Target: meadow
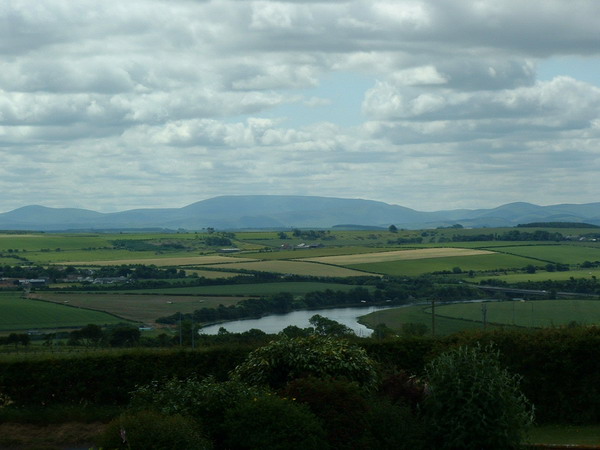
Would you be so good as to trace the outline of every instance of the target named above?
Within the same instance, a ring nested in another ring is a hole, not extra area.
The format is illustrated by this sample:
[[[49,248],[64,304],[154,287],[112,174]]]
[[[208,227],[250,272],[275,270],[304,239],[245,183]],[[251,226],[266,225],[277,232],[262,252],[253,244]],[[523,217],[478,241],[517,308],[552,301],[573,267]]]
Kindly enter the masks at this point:
[[[388,275],[397,276],[416,276],[436,272],[452,272],[455,268],[459,268],[463,272],[475,271],[476,272],[499,271],[520,269],[536,261],[523,257],[496,253],[494,254],[480,254],[469,256],[459,256],[405,260],[400,260],[362,264],[351,264],[347,266],[349,268]]]
[[[19,293],[11,292],[7,293],[0,293],[0,331],[4,332],[37,329],[79,328],[91,323],[106,325],[124,322],[124,320],[104,312],[87,310],[76,307],[30,299],[21,298]]]
[[[123,319],[146,324],[153,324],[158,317],[171,315],[179,312],[184,313],[191,313],[195,310],[202,308],[215,308],[220,305],[229,306],[237,303],[245,298],[232,296],[226,297],[219,297],[163,294],[157,295],[113,294],[69,293],[45,292],[36,295],[36,297],[47,301],[62,305],[66,302],[73,307],[97,310],[88,312],[104,311]],[[99,322],[88,321],[79,326],[83,326],[89,323],[97,323]],[[125,320],[117,320],[118,323]]]
[[[560,300],[532,300],[493,301],[466,303],[444,304],[436,304],[435,309],[435,322],[436,334],[444,335],[470,329],[483,329],[484,308],[485,308],[486,328],[534,328],[566,326],[575,323],[582,325],[600,324],[600,300]],[[431,332],[432,316],[431,303],[377,311],[361,318],[361,322],[371,328],[380,323],[400,332],[404,323],[418,323],[425,324]]]

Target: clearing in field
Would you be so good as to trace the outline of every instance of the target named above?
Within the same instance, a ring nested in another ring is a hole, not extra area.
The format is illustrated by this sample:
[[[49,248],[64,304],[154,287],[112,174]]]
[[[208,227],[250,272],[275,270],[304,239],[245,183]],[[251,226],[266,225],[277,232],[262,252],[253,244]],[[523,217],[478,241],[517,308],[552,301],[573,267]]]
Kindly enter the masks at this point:
[[[289,274],[329,277],[344,277],[367,276],[377,276],[372,274],[346,268],[312,262],[296,261],[264,261],[250,262],[227,264],[227,268],[237,270],[241,269],[248,270]],[[219,266],[209,266],[212,267],[219,268]]]
[[[48,302],[63,304],[67,301],[69,305],[81,308],[87,308],[89,312],[104,311],[129,320],[146,323],[153,323],[158,317],[167,316],[180,312],[189,313],[202,308],[216,308],[220,304],[227,306],[233,305],[241,301],[244,297],[210,297],[167,295],[105,294],[71,293],[62,293],[45,292],[36,294],[38,298],[46,300],[46,302],[37,302],[56,306]],[[81,309],[69,308],[78,311],[87,311]],[[88,323],[99,323],[90,321],[85,322],[82,326]],[[113,317],[118,322],[119,320]]]
[[[140,264],[160,266],[176,266],[197,265],[224,264],[237,263],[241,261],[255,261],[254,259],[234,258],[217,255],[207,255],[205,256],[182,257],[148,258],[109,260],[97,260],[64,262],[60,264],[77,266],[88,265],[104,266],[113,265],[127,265]]]
[[[303,260],[328,264],[339,265],[348,265],[397,261],[413,260],[462,256],[485,255],[493,254],[493,252],[485,250],[458,248],[422,248],[424,249],[402,250],[381,252],[320,257],[304,259]]]
[[[31,299],[22,299],[18,293],[1,293],[0,298],[0,331],[18,331],[36,329],[79,328],[91,323],[102,325],[113,324],[124,322],[124,320],[103,312],[94,311]]]

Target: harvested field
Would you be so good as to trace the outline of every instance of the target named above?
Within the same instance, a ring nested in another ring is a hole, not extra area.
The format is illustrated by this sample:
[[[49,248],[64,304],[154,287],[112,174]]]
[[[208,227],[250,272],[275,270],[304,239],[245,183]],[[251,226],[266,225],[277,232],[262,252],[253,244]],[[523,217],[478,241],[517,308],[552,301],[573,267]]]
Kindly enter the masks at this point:
[[[382,262],[425,259],[434,258],[442,258],[460,256],[487,255],[494,253],[486,250],[458,248],[425,248],[421,249],[404,250],[369,253],[311,258],[303,260],[328,264],[343,265],[361,264]]]
[[[315,262],[295,261],[258,261],[256,262],[250,262],[227,264],[227,269],[238,269],[291,274],[316,276],[331,277],[376,276],[375,275],[359,271],[331,265],[319,264]],[[210,266],[212,267],[219,268],[219,266]]]
[[[197,265],[220,264],[238,263],[241,261],[257,261],[254,259],[234,258],[216,255],[209,255],[205,256],[185,257],[146,258],[111,260],[87,261],[76,261],[59,264],[76,266],[87,265],[104,266],[113,265],[119,265],[140,264],[162,266],[174,266]]]

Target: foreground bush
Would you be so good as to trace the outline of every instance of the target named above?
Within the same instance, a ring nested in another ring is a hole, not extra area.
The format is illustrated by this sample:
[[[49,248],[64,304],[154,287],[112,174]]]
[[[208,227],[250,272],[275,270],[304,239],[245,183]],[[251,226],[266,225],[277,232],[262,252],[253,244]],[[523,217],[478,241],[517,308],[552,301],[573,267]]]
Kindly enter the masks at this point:
[[[140,411],[125,414],[109,423],[99,440],[98,444],[101,448],[112,449],[174,450],[207,450],[213,447],[201,434],[197,423],[190,419],[178,415],[170,416],[152,411]]]
[[[290,399],[284,399],[274,395],[268,395],[243,401],[233,408],[227,411],[224,425],[228,435],[225,440],[226,447],[235,450],[240,449],[257,450],[324,450],[328,448],[326,437],[320,422],[315,415],[310,412],[309,408]]]
[[[228,433],[224,423],[227,412],[242,402],[262,397],[268,394],[264,390],[236,381],[217,382],[214,378],[210,377],[203,380],[190,379],[184,380],[173,379],[163,382],[155,382],[139,387],[133,392],[132,401],[132,407],[137,410],[152,409],[164,414],[176,414],[191,417],[200,422],[204,429],[214,442],[221,444]]]
[[[376,385],[377,375],[373,362],[364,350],[343,340],[325,337],[311,336],[291,339],[284,338],[254,350],[242,364],[236,367],[232,378],[256,385],[266,385],[276,389],[281,388],[294,379],[312,376],[319,378],[341,377],[350,381],[354,381],[367,388],[372,388]]]
[[[437,357],[426,366],[426,375],[429,385],[429,391],[425,396],[423,407],[425,423],[430,442],[431,448],[442,449],[516,449],[520,447],[527,429],[533,421],[533,409],[519,390],[519,379],[499,366],[498,354],[489,347],[483,349],[479,346],[473,347],[459,347]]]
[[[368,400],[357,384],[343,380],[327,379],[321,379],[310,377],[291,381],[281,393],[284,397],[293,399],[308,406],[313,413],[322,421],[327,434],[327,439],[332,449],[352,449],[365,448],[364,441],[367,434],[367,414],[369,410]]]

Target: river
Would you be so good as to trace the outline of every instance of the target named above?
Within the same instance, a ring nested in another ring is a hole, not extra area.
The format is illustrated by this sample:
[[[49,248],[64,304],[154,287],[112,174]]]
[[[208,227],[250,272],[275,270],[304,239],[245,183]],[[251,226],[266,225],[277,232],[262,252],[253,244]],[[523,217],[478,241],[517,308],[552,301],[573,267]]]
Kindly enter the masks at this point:
[[[358,317],[365,315],[378,310],[391,308],[384,306],[371,306],[369,307],[358,307],[295,311],[285,314],[267,316],[257,319],[249,319],[232,321],[205,327],[199,330],[200,333],[212,335],[217,334],[221,326],[230,332],[240,333],[253,329],[258,329],[270,334],[274,334],[278,333],[291,324],[303,328],[310,327],[309,319],[313,316],[317,314],[336,321],[350,327],[359,337],[366,337],[371,335],[372,330],[357,322]]]

